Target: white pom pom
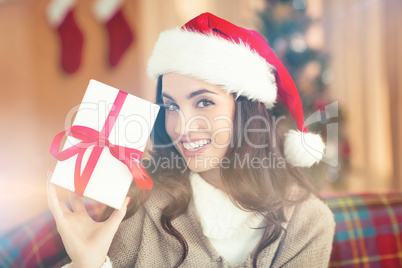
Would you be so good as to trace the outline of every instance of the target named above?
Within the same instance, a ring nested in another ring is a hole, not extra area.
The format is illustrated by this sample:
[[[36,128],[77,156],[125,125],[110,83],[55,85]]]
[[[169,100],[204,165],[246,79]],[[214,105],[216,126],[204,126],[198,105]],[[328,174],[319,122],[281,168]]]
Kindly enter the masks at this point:
[[[295,130],[291,130],[285,134],[284,151],[286,161],[290,164],[295,167],[310,167],[314,164],[317,163],[322,159],[325,148],[325,145],[321,137],[317,134],[309,133],[305,133]]]

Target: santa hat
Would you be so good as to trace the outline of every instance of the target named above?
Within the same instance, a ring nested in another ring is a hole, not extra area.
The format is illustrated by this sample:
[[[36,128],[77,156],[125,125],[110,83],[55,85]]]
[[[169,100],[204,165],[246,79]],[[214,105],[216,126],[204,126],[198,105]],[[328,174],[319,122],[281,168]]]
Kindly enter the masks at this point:
[[[278,99],[283,102],[289,110],[297,125],[298,131],[290,130],[285,136],[284,151],[287,162],[294,166],[301,167],[309,167],[321,160],[325,147],[320,135],[309,133],[304,124],[302,103],[295,85],[289,73],[261,35],[255,31],[242,28],[209,13],[203,13],[188,22],[180,28],[166,31],[161,33],[155,45],[153,53],[148,63],[148,75],[155,81],[160,75],[173,72],[199,79],[209,83],[219,85],[229,93],[234,93],[238,96],[244,96],[253,101],[260,101],[270,110]]]

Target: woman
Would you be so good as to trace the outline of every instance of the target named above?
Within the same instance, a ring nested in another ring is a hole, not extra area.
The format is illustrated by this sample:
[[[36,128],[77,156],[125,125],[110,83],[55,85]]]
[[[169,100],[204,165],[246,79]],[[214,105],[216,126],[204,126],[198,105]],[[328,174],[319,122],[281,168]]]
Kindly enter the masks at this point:
[[[129,194],[132,200],[127,210],[128,197],[120,210],[105,212],[105,222],[95,223],[89,217],[80,198],[71,193],[72,212],[58,200],[53,185],[48,183],[49,205],[54,215],[65,246],[74,266],[85,267],[214,267],[327,267],[335,228],[333,216],[328,207],[318,198],[318,194],[308,180],[304,178],[298,167],[310,166],[320,161],[325,146],[319,136],[308,132],[304,125],[300,98],[289,74],[262,37],[258,33],[239,27],[208,13],[204,13],[185,24],[182,28],[164,32],[160,35],[148,65],[148,75],[157,81],[157,102],[165,108],[159,113],[153,132],[151,158],[143,162],[154,182],[154,189],[146,193],[145,200],[134,184]],[[283,101],[290,111],[298,126],[299,131],[289,131],[283,146],[277,134],[275,122],[268,111],[278,99]]]

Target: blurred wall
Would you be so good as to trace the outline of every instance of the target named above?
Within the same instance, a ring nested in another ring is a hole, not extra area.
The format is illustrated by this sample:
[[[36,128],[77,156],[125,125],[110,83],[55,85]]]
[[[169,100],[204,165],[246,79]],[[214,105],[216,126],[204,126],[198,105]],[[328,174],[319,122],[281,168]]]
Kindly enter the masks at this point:
[[[402,190],[401,143],[402,138],[401,121],[402,82],[401,77],[402,63],[402,33],[400,29],[402,25],[401,15],[402,9],[402,2],[398,0],[366,0],[338,0],[336,1],[323,1],[324,13],[323,25],[325,26],[326,44],[330,57],[332,71],[335,77],[333,82],[330,86],[331,97],[338,101],[345,111],[345,120],[339,128],[345,132],[351,144],[350,169],[346,181],[348,191],[379,191]]]
[[[139,90],[138,67],[139,59],[138,40],[135,41],[117,67],[112,70],[107,63],[108,43],[106,29],[93,17],[91,8],[93,1],[78,1],[75,17],[84,37],[84,44],[81,67],[75,74],[65,74],[60,67],[60,41],[57,31],[50,26],[46,20],[45,11],[48,1],[14,1],[0,4],[0,32],[1,36],[0,49],[0,104],[1,110],[0,123],[1,127],[0,152],[0,210],[2,219],[0,225],[0,229],[6,229],[18,222],[24,221],[47,208],[45,192],[46,171],[53,169],[56,162],[49,154],[49,149],[53,136],[64,129],[64,119],[69,110],[80,103],[89,80],[93,78],[138,95],[144,95],[145,90]],[[124,11],[128,14],[127,18],[135,33],[138,23],[138,9],[133,1],[125,3]]]
[[[196,0],[126,0],[122,10],[135,36],[133,43],[116,68],[109,67],[107,62],[108,40],[105,27],[95,19],[92,10],[95,0],[78,1],[75,10],[75,19],[84,36],[84,43],[81,66],[75,74],[65,74],[60,67],[60,42],[57,31],[50,26],[44,13],[50,0],[11,0],[0,3],[0,227],[0,233],[28,220],[47,208],[45,188],[46,171],[52,170],[57,162],[49,155],[49,148],[54,135],[63,130],[67,113],[80,102],[90,79],[95,79],[153,102],[154,94],[154,84],[146,75],[146,63],[160,31],[181,25],[193,17],[207,10],[245,27],[254,28],[255,12],[263,6],[260,0],[243,1],[239,0],[202,1]]]

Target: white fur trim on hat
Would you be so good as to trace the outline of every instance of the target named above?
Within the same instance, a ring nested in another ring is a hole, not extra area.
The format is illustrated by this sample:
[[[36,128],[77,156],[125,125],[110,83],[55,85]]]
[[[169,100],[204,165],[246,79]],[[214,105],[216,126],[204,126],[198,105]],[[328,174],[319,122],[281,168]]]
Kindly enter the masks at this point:
[[[256,52],[251,49],[246,43],[234,43],[223,38],[212,34],[207,35],[183,29],[177,28],[160,33],[158,40],[155,45],[153,53],[148,63],[148,73],[149,77],[155,80],[161,75],[173,72],[199,79],[212,84],[218,85],[228,92],[247,97],[250,100],[263,102],[268,109],[273,107],[277,97],[277,88],[274,73],[274,67]]]
[[[311,133],[305,133],[295,130],[291,130],[285,134],[284,150],[285,158],[288,163],[295,167],[310,167],[314,164],[319,162],[322,159],[325,148],[325,145],[320,135]]]

